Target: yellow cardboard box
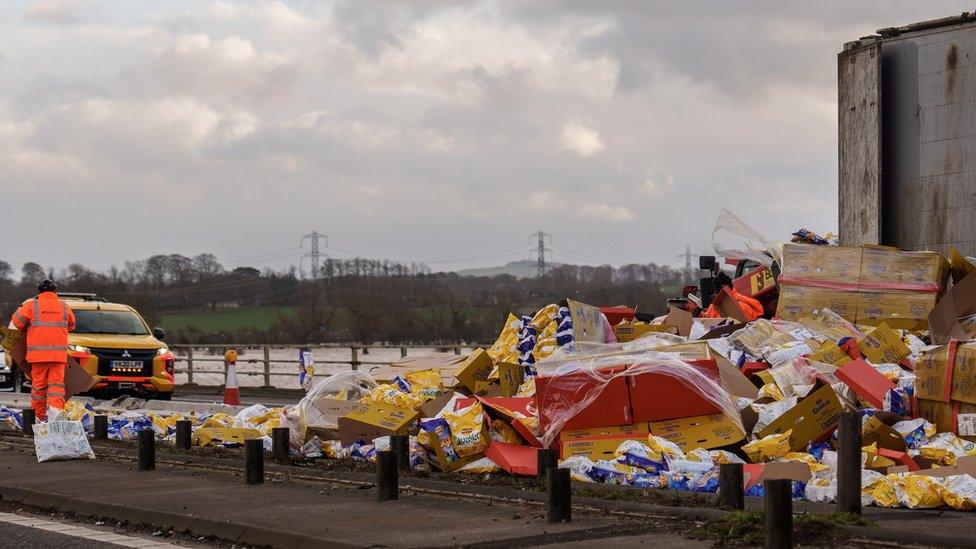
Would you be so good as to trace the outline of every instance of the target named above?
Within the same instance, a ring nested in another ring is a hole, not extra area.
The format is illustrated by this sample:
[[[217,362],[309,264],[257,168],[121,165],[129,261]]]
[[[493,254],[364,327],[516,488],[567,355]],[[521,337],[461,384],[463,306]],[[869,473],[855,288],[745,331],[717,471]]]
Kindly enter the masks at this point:
[[[521,385],[524,381],[524,373],[525,369],[522,365],[511,363],[501,362],[497,364],[497,373],[500,384],[502,396],[511,397],[515,395]]]
[[[849,363],[853,360],[833,341],[829,340],[823,343],[814,353],[809,356],[809,360],[824,363],[835,365],[839,367]]]
[[[663,437],[675,443],[686,452],[698,448],[711,449],[729,445],[745,439],[745,434],[741,428],[734,419],[725,414],[719,413],[671,420],[653,422],[649,423],[650,434]]]
[[[457,379],[460,385],[468,389],[469,391],[476,392],[479,388],[478,382],[486,382],[494,368],[493,360],[484,349],[477,348],[465,359],[455,371],[454,375]]]
[[[674,326],[663,324],[651,324],[639,322],[635,322],[623,321],[614,327],[614,333],[619,343],[632,341],[648,333],[662,333],[677,334],[678,328]]]
[[[858,340],[858,347],[863,355],[874,364],[890,363],[897,364],[910,355],[911,351],[894,330],[883,323]]]
[[[598,428],[564,431],[559,434],[560,459],[566,459],[573,456],[585,456],[594,461],[614,459],[617,447],[624,441],[631,440],[646,443],[649,430],[647,422],[627,426]]]
[[[375,403],[364,404],[338,419],[339,437],[344,447],[361,440],[367,442],[378,437],[396,434],[407,434],[411,426],[419,417],[420,412],[407,408],[401,408],[382,403]]]

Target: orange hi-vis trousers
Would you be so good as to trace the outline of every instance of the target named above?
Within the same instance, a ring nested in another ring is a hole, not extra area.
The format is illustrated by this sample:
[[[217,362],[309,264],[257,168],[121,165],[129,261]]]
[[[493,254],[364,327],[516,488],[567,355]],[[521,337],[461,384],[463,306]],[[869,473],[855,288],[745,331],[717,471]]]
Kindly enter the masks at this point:
[[[33,362],[31,366],[31,405],[34,410],[37,421],[46,421],[48,407],[63,410],[65,406],[65,376],[66,364],[57,362]]]

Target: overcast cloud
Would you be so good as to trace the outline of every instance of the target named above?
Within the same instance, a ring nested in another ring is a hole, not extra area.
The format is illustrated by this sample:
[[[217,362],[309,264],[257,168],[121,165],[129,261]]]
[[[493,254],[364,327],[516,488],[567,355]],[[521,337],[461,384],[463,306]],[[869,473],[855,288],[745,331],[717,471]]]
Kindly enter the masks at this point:
[[[526,257],[530,233],[543,230],[553,235],[554,260],[578,263],[677,262],[686,244],[706,252],[714,217],[724,205],[770,237],[782,238],[797,228],[837,231],[836,55],[844,43],[888,26],[961,13],[970,2],[610,2],[538,0],[459,3],[442,1],[241,2],[40,0],[3,3],[0,12],[0,198],[0,257],[16,264],[31,260],[59,269],[76,260],[99,269],[156,253],[216,253],[225,264],[279,268],[297,262],[299,236],[315,229],[331,236],[327,253],[430,262],[436,270],[491,265]]]

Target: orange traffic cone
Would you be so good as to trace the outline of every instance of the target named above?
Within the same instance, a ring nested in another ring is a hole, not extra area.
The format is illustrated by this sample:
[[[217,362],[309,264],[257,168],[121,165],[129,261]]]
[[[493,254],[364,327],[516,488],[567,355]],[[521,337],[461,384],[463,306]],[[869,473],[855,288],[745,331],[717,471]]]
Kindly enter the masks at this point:
[[[236,364],[237,354],[235,350],[231,349],[225,353],[226,370],[225,377],[225,385],[224,404],[233,405],[240,405],[239,390],[236,368]]]

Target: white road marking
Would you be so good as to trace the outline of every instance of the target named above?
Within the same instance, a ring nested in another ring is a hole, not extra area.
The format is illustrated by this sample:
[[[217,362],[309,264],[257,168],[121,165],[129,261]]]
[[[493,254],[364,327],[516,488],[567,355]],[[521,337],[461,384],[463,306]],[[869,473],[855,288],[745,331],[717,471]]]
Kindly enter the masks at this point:
[[[48,519],[18,515],[10,513],[0,512],[0,522],[8,523],[30,528],[47,531],[63,535],[126,547],[145,549],[179,548],[179,546],[159,541],[131,536],[118,533],[93,529],[70,523],[64,523]]]

